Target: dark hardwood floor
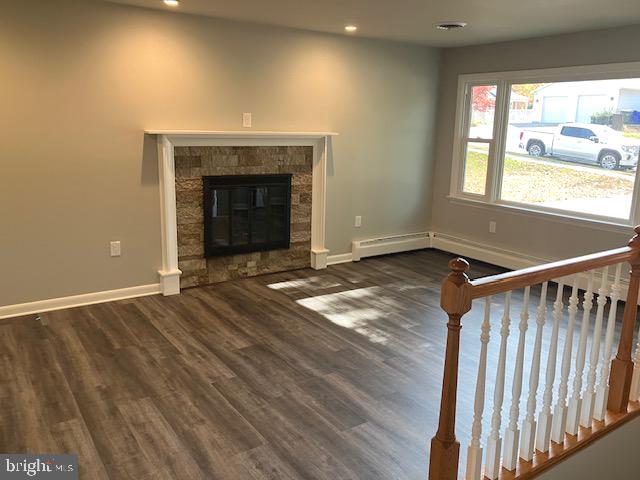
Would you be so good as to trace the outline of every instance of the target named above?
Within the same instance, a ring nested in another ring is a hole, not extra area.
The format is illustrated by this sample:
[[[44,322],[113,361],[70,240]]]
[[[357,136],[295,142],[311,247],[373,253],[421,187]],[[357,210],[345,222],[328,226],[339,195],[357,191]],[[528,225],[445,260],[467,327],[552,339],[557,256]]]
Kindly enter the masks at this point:
[[[426,479],[429,442],[436,429],[440,394],[446,318],[439,306],[439,286],[452,256],[438,251],[422,251],[334,266],[323,271],[301,270],[187,290],[174,297],[155,296],[60,311],[0,321],[0,450],[4,452],[78,453],[82,479],[340,479]],[[478,353],[482,304],[478,304],[464,320],[460,378],[458,433],[464,450],[469,437]],[[473,262],[472,277],[495,273],[500,269]],[[497,345],[490,348],[489,371],[495,366]],[[527,344],[532,344],[534,310]],[[509,347],[512,352],[518,336],[512,334]],[[494,325],[492,345],[500,328]],[[522,296],[513,296],[516,308]],[[550,301],[556,294],[550,286]]]

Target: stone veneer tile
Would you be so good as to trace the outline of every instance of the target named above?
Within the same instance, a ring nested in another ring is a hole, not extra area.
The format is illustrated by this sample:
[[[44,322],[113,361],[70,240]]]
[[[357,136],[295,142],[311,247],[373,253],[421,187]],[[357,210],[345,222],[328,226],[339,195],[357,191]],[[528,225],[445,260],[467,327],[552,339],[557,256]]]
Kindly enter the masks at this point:
[[[179,259],[179,269],[185,272],[192,272],[205,269],[207,267],[205,258],[197,258],[195,259],[191,259],[187,260],[183,259]]]
[[[292,178],[292,185],[307,185],[311,186],[312,184],[312,173],[304,173],[296,175]]]
[[[204,255],[204,246],[202,240],[197,242],[180,244],[178,247],[178,253],[179,257],[194,256],[200,256],[200,257]]]
[[[299,232],[291,232],[291,242],[310,241],[311,239],[311,232],[309,231],[303,231]]]
[[[177,207],[179,267],[183,272],[181,279],[181,288],[198,286],[256,275],[309,267],[310,261],[312,165],[313,159],[312,147],[287,147],[283,146],[263,147],[226,147],[176,147],[176,195]],[[203,258],[203,246],[204,232],[202,206],[203,185],[201,176],[271,174],[277,173],[292,173],[291,245],[289,249],[285,249],[209,258]]]
[[[202,208],[200,204],[189,204],[185,205],[181,204],[177,204],[176,208],[177,212],[177,221],[178,225],[193,224],[203,224],[204,221]]]
[[[238,155],[208,155],[202,166],[209,169],[219,167],[237,167],[239,164],[239,159]]]

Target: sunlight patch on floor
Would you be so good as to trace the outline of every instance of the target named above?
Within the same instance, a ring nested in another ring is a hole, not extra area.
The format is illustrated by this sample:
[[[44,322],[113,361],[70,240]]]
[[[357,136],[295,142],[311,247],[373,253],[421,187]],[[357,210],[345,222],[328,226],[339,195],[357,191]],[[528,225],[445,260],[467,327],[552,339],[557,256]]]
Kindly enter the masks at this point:
[[[275,290],[295,289],[304,288],[331,288],[339,286],[341,284],[319,276],[306,278],[291,280],[269,284],[268,288]]]
[[[389,316],[389,310],[401,309],[400,305],[395,301],[383,296],[381,287],[368,287],[296,300],[298,304],[323,316],[333,323],[342,327],[351,329],[365,336],[375,343],[387,343],[390,335],[370,324],[375,321],[383,320]]]

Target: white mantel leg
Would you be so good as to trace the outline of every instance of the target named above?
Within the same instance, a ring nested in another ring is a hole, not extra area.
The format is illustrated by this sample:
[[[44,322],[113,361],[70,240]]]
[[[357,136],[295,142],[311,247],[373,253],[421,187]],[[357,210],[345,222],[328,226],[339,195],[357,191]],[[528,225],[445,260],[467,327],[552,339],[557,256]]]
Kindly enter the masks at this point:
[[[329,153],[329,137],[324,137],[318,140],[313,150],[312,193],[311,236],[311,267],[317,270],[326,268],[329,251],[325,246],[325,224],[326,202],[326,174],[328,151]]]
[[[174,146],[165,135],[158,135],[158,154],[160,187],[162,247],[162,270],[159,271],[161,292],[164,296],[180,294],[180,278],[181,272],[178,267],[177,225],[174,160]]]

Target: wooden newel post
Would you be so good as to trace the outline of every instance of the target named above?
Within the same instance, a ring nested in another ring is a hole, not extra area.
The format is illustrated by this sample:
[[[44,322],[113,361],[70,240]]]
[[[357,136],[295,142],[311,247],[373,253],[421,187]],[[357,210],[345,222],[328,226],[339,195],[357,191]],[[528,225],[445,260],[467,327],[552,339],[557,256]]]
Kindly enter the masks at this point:
[[[634,366],[631,356],[634,332],[636,322],[638,298],[640,283],[640,225],[634,228],[636,235],[629,241],[629,246],[637,250],[637,254],[632,257],[629,262],[631,266],[628,291],[624,311],[622,328],[616,357],[612,360],[609,381],[609,391],[607,408],[616,413],[622,413],[627,412]]]
[[[431,442],[429,473],[429,480],[456,480],[457,477],[460,445],[455,436],[455,425],[459,346],[461,323],[461,317],[471,309],[472,300],[471,295],[472,287],[466,273],[469,268],[468,262],[461,258],[450,260],[449,265],[451,272],[443,283],[441,293],[441,306],[448,315],[448,330],[445,357],[443,382],[438,431]]]

